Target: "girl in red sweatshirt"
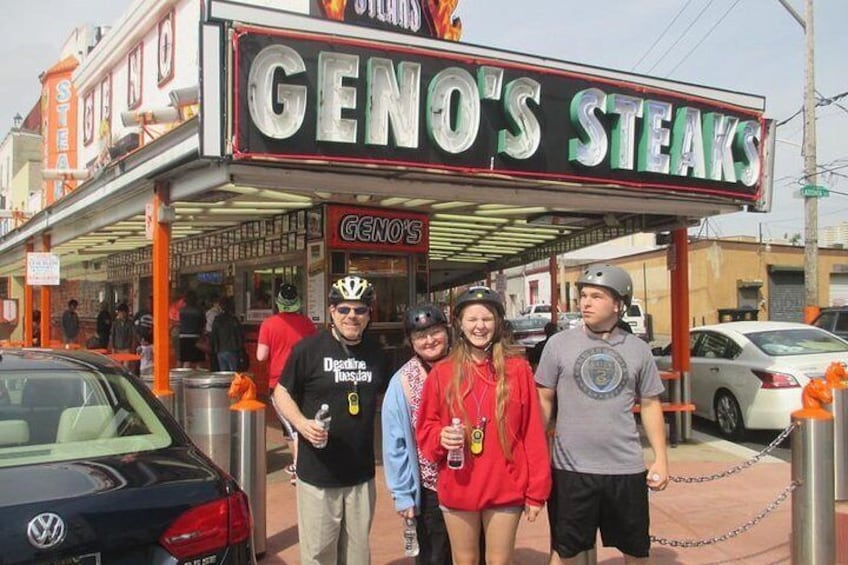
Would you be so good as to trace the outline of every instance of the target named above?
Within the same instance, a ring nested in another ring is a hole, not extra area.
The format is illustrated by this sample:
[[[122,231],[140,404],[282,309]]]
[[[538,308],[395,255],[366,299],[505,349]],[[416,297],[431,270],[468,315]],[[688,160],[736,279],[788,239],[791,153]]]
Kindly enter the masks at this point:
[[[476,565],[479,561],[479,539],[481,528],[485,528],[486,560],[489,564],[512,563],[516,532],[521,514],[534,521],[548,497],[551,486],[550,461],[532,371],[524,358],[512,353],[503,339],[505,335],[504,308],[499,295],[485,287],[471,287],[455,301],[453,326],[457,344],[447,359],[434,366],[425,383],[416,434],[420,449],[427,458],[439,464],[438,495],[451,543],[454,565]],[[461,469],[451,468],[446,460],[451,449],[461,451],[464,460]],[[460,420],[460,429],[451,424],[454,417]]]

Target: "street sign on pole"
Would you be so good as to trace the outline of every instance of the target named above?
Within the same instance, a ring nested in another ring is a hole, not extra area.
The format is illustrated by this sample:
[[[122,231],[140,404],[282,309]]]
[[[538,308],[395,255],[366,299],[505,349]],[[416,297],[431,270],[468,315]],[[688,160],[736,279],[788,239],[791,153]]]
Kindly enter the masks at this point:
[[[820,198],[829,196],[829,191],[826,187],[819,185],[814,185],[808,184],[803,187],[800,192],[800,195],[804,197],[811,197]]]

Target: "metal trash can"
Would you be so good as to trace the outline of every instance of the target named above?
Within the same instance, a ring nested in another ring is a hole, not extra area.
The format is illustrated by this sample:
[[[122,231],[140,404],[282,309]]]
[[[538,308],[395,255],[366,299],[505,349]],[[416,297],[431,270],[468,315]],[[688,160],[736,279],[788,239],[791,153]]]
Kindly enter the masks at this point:
[[[183,377],[183,388],[185,429],[195,444],[205,453],[224,471],[230,472],[230,409],[231,402],[228,396],[228,390],[234,378],[235,372],[195,372]]]
[[[186,375],[197,373],[198,371],[194,369],[184,368],[176,368],[170,370],[169,374],[170,388],[175,392],[170,402],[164,402],[165,405],[180,425],[185,427],[184,410],[183,385],[183,380]],[[139,377],[152,391],[154,384],[154,375],[152,374],[143,374]]]

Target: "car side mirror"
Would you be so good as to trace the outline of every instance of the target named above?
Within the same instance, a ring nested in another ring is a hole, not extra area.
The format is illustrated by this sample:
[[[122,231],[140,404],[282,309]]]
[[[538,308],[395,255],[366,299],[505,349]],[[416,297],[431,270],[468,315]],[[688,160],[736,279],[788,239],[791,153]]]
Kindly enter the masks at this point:
[[[663,356],[665,347],[661,347],[657,346],[658,347],[654,347],[650,350],[653,356]]]

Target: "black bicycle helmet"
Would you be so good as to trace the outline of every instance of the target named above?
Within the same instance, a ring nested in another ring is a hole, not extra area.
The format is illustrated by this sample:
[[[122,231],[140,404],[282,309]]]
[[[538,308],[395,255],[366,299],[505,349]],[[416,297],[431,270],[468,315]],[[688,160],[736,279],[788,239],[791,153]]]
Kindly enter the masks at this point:
[[[469,288],[459,295],[455,300],[453,314],[454,318],[458,317],[465,306],[476,303],[487,304],[494,307],[502,318],[505,316],[505,309],[500,295],[489,288],[484,286],[474,286]]]
[[[630,276],[623,268],[608,264],[593,264],[584,269],[576,283],[578,291],[585,285],[601,287],[612,291],[624,301],[626,307],[630,306],[633,294],[633,284]]]
[[[336,305],[342,302],[349,301],[358,301],[370,306],[374,298],[374,289],[370,282],[363,278],[351,275],[342,278],[335,282],[331,287],[328,296],[328,301],[330,305]]]
[[[295,312],[299,310],[301,306],[301,302],[298,296],[297,290],[295,286],[286,282],[279,289],[276,299],[276,304],[280,312]]]
[[[425,330],[437,325],[441,325],[448,326],[448,321],[441,308],[431,303],[423,303],[407,309],[404,319],[404,326],[407,336],[411,335],[413,332]]]

